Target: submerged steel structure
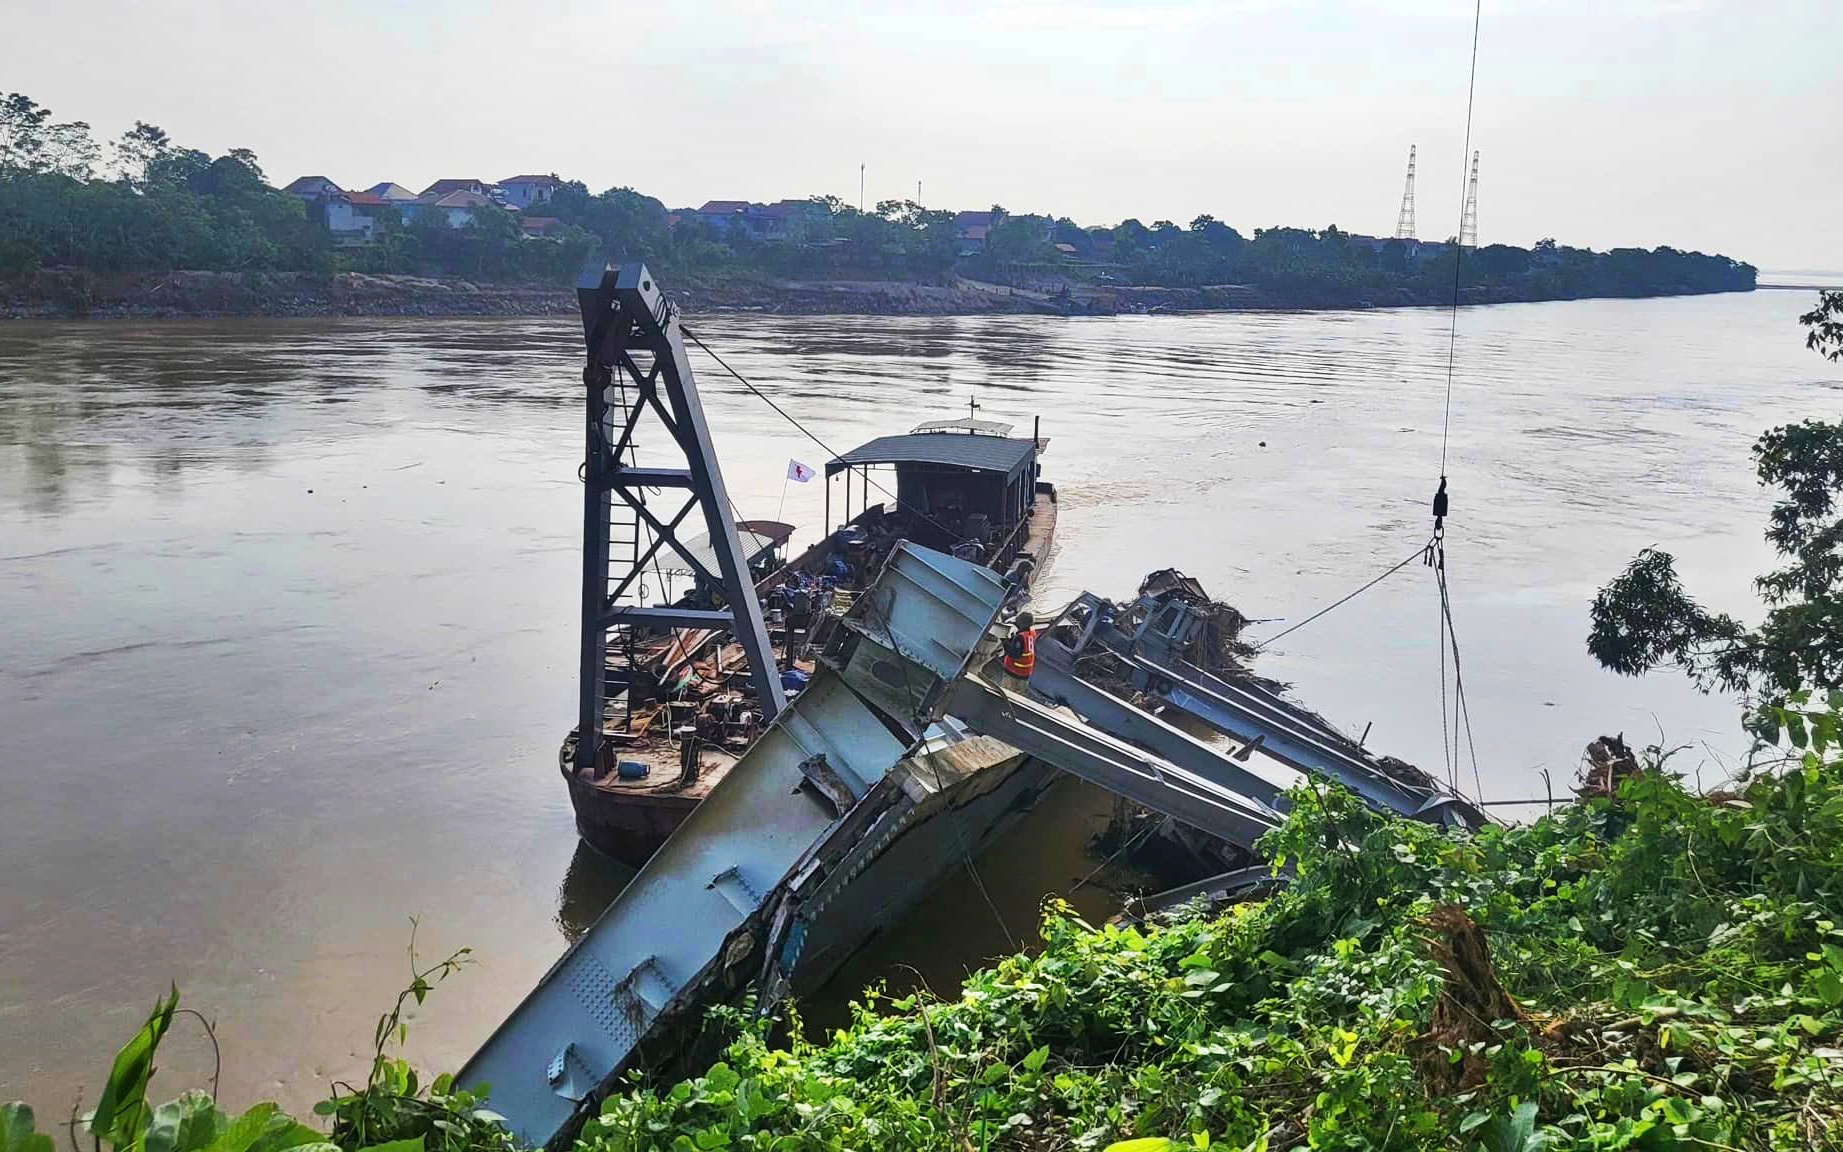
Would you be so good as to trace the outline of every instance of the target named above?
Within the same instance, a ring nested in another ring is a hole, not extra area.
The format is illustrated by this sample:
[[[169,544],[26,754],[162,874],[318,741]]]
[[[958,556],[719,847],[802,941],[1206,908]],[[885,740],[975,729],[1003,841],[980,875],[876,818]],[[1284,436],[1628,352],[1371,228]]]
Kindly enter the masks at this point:
[[[633,262],[589,268],[576,286],[585,340],[586,441],[583,470],[584,496],[577,770],[591,772],[601,751],[610,689],[607,669],[611,634],[677,628],[726,629],[743,645],[764,717],[770,720],[786,705],[763,617],[736,528],[737,517],[727,493],[674,306],[665,297],[645,264]],[[643,604],[633,593],[663,548],[669,548],[683,568],[722,590],[723,608],[702,608]],[[637,430],[650,416],[683,454],[684,467],[640,467],[634,450]],[[648,505],[649,492],[684,493],[685,500],[663,519]],[[706,531],[709,549],[690,547],[690,535]],[[679,533],[696,511],[700,524]]]
[[[1274,809],[1236,785],[1273,797],[1275,789],[1217,751],[1148,716],[1114,734],[1056,707],[989,685],[973,671],[996,650],[993,625],[1009,590],[1000,577],[982,566],[902,541],[875,582],[841,618],[809,684],[727,773],[606,911],[461,1070],[460,1084],[491,1087],[490,1102],[524,1143],[536,1146],[564,1139],[628,1067],[674,1050],[705,1007],[755,985],[765,1009],[803,978],[811,984],[948,870],[975,854],[1040,787],[1050,767],[1082,778],[1243,849],[1280,820]]]
[[[1202,620],[1196,611],[1181,602],[1142,597],[1138,626],[1130,634],[1117,626],[1115,605],[1088,592],[1070,603],[1037,648],[1039,668],[1032,685],[1111,732],[1127,724],[1140,729],[1157,720],[1080,677],[1081,657],[1103,649],[1126,670],[1131,688],[1147,697],[1191,716],[1243,745],[1234,761],[1260,759],[1276,762],[1289,770],[1341,784],[1379,810],[1437,823],[1478,828],[1486,822],[1482,810],[1406,764],[1385,762],[1317,717],[1284,700],[1278,693],[1250,680],[1227,680],[1185,659],[1179,654]],[[1233,783],[1271,804],[1278,800],[1246,775]]]
[[[797,966],[814,916],[909,824],[922,797],[915,783],[929,776],[900,770],[911,754],[922,750],[943,711],[949,687],[964,673],[995,618],[1007,590],[996,573],[945,555],[903,544],[836,630],[810,683],[747,751],[598,920],[461,1070],[459,1083],[491,1086],[491,1103],[526,1145],[542,1145],[565,1132],[638,1057],[643,1042],[671,1031],[712,1001],[752,981],[783,989]]]

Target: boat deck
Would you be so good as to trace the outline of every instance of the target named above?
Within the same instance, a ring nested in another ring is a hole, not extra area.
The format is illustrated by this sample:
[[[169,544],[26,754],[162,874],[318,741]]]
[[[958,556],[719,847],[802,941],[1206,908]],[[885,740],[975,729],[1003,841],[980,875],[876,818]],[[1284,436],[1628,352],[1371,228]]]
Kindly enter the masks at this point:
[[[704,743],[691,779],[682,769],[682,744],[672,730],[695,722],[705,704],[733,693],[727,682],[747,664],[737,644],[719,642],[720,633],[683,633],[650,646],[646,659],[655,664],[695,674],[697,682],[711,687],[684,693],[683,702],[651,706],[644,712],[637,709],[631,729],[620,700],[612,698],[604,731],[605,759],[598,774],[588,778],[574,772],[576,740],[573,733],[560,750],[560,767],[569,787],[580,835],[600,852],[637,867],[644,862],[725,777],[753,739],[753,734]],[[988,567],[1002,574],[1021,556],[1034,561],[1031,583],[1039,582],[1051,561],[1058,508],[1053,485],[1039,484],[1020,540],[992,557]],[[832,546],[825,539],[757,585],[762,592],[818,571]],[[855,580],[829,590],[826,616],[847,613],[858,592]],[[618,769],[622,762],[645,765],[645,774],[623,778]],[[885,512],[881,505],[860,516],[854,523],[879,523]],[[610,678],[625,674],[622,656],[610,653]],[[879,574],[885,556],[876,556],[869,573],[853,572],[856,578]],[[812,661],[801,659],[794,666],[810,674],[815,671]],[[822,641],[826,626],[815,627]],[[783,651],[784,636],[775,643]]]
[[[1054,489],[1047,485],[1040,485],[1034,496],[1028,534],[1019,549],[1019,555],[1029,555],[1034,561],[1036,573],[1039,577],[1050,561],[1057,521],[1058,505]]]

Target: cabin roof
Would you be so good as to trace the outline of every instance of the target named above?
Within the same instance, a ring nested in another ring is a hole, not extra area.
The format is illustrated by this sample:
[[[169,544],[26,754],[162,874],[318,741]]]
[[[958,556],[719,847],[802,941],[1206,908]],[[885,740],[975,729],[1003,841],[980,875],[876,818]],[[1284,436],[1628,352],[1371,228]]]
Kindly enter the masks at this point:
[[[1009,474],[1014,473],[1034,455],[1037,444],[1029,438],[1016,439],[992,435],[951,432],[929,432],[879,437],[827,463],[826,470],[828,477],[851,466],[916,463],[948,465]]]
[[[774,549],[783,545],[789,540],[794,530],[793,525],[781,522],[764,520],[743,520],[736,523],[738,538],[747,564],[752,564]],[[714,575],[720,574],[720,565],[708,534],[703,534],[684,544],[685,549],[705,571]],[[671,558],[665,563],[666,570],[679,574],[694,573],[683,557],[667,551],[663,553]]]
[[[1005,422],[982,420],[974,418],[961,417],[953,419],[930,421],[916,426],[911,432],[918,433],[955,432],[966,432],[993,435],[1002,437],[1008,435],[1014,426]]]

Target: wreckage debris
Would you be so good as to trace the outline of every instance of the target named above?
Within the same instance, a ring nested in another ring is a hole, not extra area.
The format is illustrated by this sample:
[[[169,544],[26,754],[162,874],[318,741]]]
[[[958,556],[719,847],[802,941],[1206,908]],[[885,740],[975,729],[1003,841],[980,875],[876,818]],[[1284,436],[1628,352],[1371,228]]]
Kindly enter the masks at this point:
[[[1589,744],[1584,752],[1585,762],[1574,790],[1580,799],[1616,798],[1621,785],[1627,780],[1645,775],[1644,769],[1621,735],[1615,736],[1602,736]]]
[[[1494,1025],[1501,1021],[1528,1022],[1528,1016],[1504,988],[1497,975],[1485,931],[1458,906],[1446,905],[1435,908],[1423,920],[1429,954],[1442,970],[1443,987],[1432,1013],[1429,1030],[1421,1041],[1420,1064],[1427,1081],[1453,1093],[1484,1083],[1491,1064],[1483,1054],[1486,1046],[1499,1041]],[[1455,1064],[1454,1053],[1462,1055]]]

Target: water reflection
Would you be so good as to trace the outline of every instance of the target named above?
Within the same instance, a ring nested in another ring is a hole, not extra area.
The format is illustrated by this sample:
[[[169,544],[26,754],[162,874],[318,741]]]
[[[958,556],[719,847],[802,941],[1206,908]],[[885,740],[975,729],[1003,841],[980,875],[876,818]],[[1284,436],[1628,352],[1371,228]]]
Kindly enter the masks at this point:
[[[405,383],[420,389],[438,405],[572,407],[579,402],[569,365],[574,332],[564,323],[517,320],[372,324],[348,321],[258,321],[143,324],[55,324],[19,322],[0,327],[0,501],[13,494],[37,514],[62,514],[86,485],[107,485],[121,467],[136,469],[168,489],[188,471],[211,466],[258,472],[270,467],[270,447],[296,439],[326,440],[369,435],[414,415],[399,403]],[[315,405],[338,406],[341,415],[330,421],[315,412]]]
[[[1096,869],[1106,861],[1095,849],[1113,814],[1114,798],[1098,788],[1071,778],[1058,781],[1009,832],[963,867],[949,870],[936,889],[900,920],[881,931],[803,1004],[809,1028],[815,1036],[848,1021],[848,1005],[869,984],[882,983],[896,994],[923,987],[950,997],[964,976],[996,957],[1039,945],[1038,932],[1046,899],[1062,900],[1089,923],[1099,924],[1122,909],[1123,893],[1160,889],[1165,882],[1133,871],[1118,861],[1103,873]]]
[[[1027,393],[1034,391],[1028,383],[1045,375],[1057,358],[1058,335],[1045,327],[1039,318],[1007,318],[997,320],[966,337],[962,347],[985,369],[992,387]]]
[[[556,923],[566,941],[573,945],[602,914],[637,873],[636,869],[612,860],[591,848],[586,842],[578,841],[557,896]]]

